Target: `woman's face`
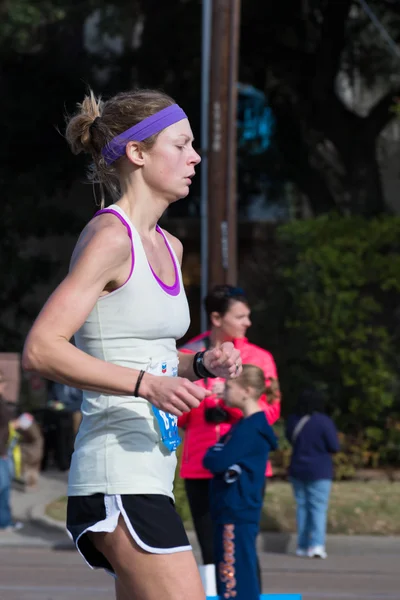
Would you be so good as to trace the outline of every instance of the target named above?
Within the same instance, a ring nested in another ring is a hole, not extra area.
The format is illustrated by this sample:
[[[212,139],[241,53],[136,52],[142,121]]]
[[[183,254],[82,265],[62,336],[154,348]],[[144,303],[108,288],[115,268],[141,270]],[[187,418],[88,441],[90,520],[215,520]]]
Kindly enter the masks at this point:
[[[143,166],[143,176],[147,184],[154,192],[167,198],[169,202],[173,202],[188,195],[192,179],[195,174],[195,167],[202,161],[199,155],[193,148],[193,134],[188,120],[184,119],[168,127],[160,133],[154,145],[149,152],[144,153],[145,159]]]
[[[217,329],[227,341],[245,337],[247,330],[251,325],[250,312],[248,305],[240,301],[232,300],[227,312],[222,316],[218,313],[211,313],[211,320],[213,327]]]

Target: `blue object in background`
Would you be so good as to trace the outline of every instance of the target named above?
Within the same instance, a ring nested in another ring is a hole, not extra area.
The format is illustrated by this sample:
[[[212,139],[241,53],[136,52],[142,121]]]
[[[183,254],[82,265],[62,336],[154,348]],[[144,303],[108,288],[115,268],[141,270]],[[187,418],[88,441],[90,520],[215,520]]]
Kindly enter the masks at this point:
[[[239,84],[238,85],[238,115],[237,119],[238,139],[238,147],[247,147],[250,154],[259,154],[265,151],[269,147],[274,125],[274,119],[271,111],[267,104],[265,94],[261,91],[250,85]]]

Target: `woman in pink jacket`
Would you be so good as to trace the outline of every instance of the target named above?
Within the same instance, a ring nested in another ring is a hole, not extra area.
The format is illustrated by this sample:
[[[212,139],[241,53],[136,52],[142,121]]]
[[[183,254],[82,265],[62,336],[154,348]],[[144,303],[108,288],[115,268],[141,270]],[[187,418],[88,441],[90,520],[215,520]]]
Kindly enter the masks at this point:
[[[214,393],[205,399],[199,407],[181,416],[177,423],[184,431],[184,439],[180,475],[185,481],[185,487],[194,525],[201,550],[204,567],[200,569],[203,582],[213,580],[214,562],[212,521],[209,510],[209,484],[213,475],[201,465],[206,451],[218,441],[220,437],[227,433],[233,424],[242,418],[241,410],[227,407],[223,401],[224,387],[224,379],[210,378],[196,382]],[[260,401],[271,426],[280,416],[280,398],[276,367],[272,354],[248,341],[244,335],[251,324],[249,303],[243,290],[229,285],[218,285],[205,297],[205,308],[211,325],[211,329],[186,343],[180,350],[184,352],[195,353],[211,347],[218,346],[227,340],[233,342],[235,347],[240,350],[243,364],[254,364],[263,370],[270,393],[268,398],[264,396]],[[266,467],[266,477],[273,475],[269,461]],[[206,592],[212,594],[213,590],[205,584]]]

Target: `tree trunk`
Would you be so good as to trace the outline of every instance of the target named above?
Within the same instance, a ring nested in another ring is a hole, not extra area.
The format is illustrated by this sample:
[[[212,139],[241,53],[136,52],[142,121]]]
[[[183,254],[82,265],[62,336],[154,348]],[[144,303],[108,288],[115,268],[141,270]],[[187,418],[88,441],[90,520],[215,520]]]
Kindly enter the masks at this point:
[[[375,140],[368,143],[359,143],[354,145],[354,151],[349,165],[347,165],[349,181],[349,195],[351,199],[351,205],[350,207],[352,214],[359,214],[368,217],[372,217],[383,213],[386,209],[383,194],[381,176],[376,154]]]

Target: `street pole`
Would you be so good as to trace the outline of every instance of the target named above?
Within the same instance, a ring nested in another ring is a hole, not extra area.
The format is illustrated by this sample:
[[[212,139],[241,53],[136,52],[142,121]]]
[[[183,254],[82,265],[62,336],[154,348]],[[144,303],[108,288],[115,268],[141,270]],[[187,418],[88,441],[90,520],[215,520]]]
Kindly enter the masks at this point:
[[[212,9],[209,122],[208,183],[208,287],[225,283],[236,285],[237,281],[237,219],[236,196],[236,125],[237,103],[238,57],[240,20],[240,0],[212,0]]]
[[[200,315],[201,331],[205,331],[207,327],[207,316],[203,307],[203,300],[207,293],[208,289],[208,258],[209,254],[208,225],[208,162],[209,142],[208,138],[209,128],[209,94],[210,72],[211,30],[212,0],[203,0],[202,7],[202,51],[201,100],[201,147],[202,151],[201,174],[201,197],[200,208],[201,230],[201,277],[200,290],[201,296],[200,301],[201,311]]]

